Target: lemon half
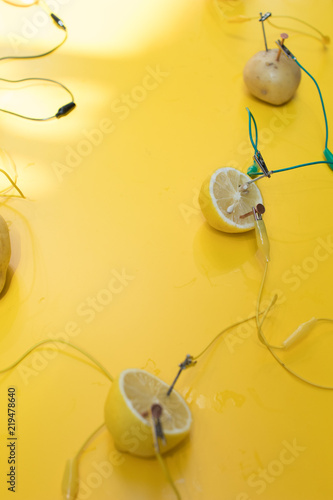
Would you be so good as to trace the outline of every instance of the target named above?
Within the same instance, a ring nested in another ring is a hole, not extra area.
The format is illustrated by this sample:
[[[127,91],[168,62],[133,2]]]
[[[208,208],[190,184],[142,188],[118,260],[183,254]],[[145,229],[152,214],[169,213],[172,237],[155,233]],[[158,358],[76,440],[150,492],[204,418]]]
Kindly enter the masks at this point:
[[[113,438],[115,445],[119,450],[143,457],[150,457],[155,455],[152,423],[148,414],[153,404],[159,404],[162,408],[161,422],[166,441],[165,446],[159,439],[160,452],[165,453],[180,443],[189,433],[192,421],[191,413],[186,403],[175,390],[167,397],[168,385],[155,376],[144,370],[136,369],[127,369],[120,373],[119,377],[113,382],[105,404],[105,423]]]
[[[232,233],[249,231],[254,228],[254,220],[252,216],[242,219],[239,217],[249,212],[259,203],[263,203],[262,197],[260,191],[257,186],[253,183],[249,185],[247,191],[243,191],[239,188],[252,180],[249,176],[232,167],[224,167],[217,170],[203,182],[199,196],[199,202],[201,210],[207,221],[213,227],[221,231]]]

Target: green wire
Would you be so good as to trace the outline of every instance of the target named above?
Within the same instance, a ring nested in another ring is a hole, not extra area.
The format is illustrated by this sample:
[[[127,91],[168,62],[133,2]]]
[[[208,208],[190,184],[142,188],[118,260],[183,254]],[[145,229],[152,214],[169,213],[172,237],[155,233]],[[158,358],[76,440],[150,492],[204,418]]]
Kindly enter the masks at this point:
[[[321,91],[319,86],[317,82],[313,76],[298,62],[296,58],[294,58],[294,60],[299,67],[310,77],[316,86],[316,87],[318,91],[321,102],[323,112],[324,116],[326,133],[325,145],[325,149],[327,149],[328,141],[328,124],[326,112],[324,103]]]
[[[257,145],[258,138],[257,125],[255,119],[249,108],[246,108],[249,118],[249,137],[256,154],[258,150]],[[317,161],[313,162],[310,162],[289,167],[281,169],[275,170],[270,171],[271,174],[278,173],[312,165],[323,164],[333,165],[333,161]],[[327,149],[328,135],[328,127],[326,114],[324,105],[319,87],[315,81],[318,88],[320,95],[323,107],[324,114],[326,127],[326,136],[325,149]],[[255,129],[255,141],[253,140],[252,129],[251,125],[253,121]],[[262,172],[252,172],[251,175],[261,175]],[[309,74],[312,78],[314,77]]]
[[[282,169],[276,170],[271,171],[270,173],[277,173],[290,170],[296,169],[301,167],[314,165],[319,164],[333,164],[333,162],[325,161],[314,161],[316,162],[312,162],[301,164],[294,166]]]
[[[323,98],[322,93],[318,84],[315,78],[297,61],[296,57],[293,57],[293,59],[298,66],[311,78],[317,88],[321,103],[325,124],[325,149],[324,154],[328,149],[328,142],[329,130],[327,116]],[[257,150],[258,135],[257,126],[254,117],[248,108],[246,108],[249,116],[249,137],[256,154]],[[276,173],[291,170],[305,166],[313,165],[318,164],[324,163],[329,165],[333,165],[333,162],[329,161],[320,161],[316,162],[312,162],[298,165],[282,169],[272,171],[271,173]],[[255,128],[255,143],[253,139],[251,124],[252,120]],[[251,175],[256,175],[261,174],[259,173],[251,172]],[[326,158],[328,156],[325,154]]]
[[[255,151],[256,153],[257,151],[258,137],[258,133],[256,121],[255,121],[254,117],[248,107],[246,109],[248,113],[249,121],[249,135],[251,143]],[[253,141],[252,130],[252,122],[253,122],[255,130],[255,142]]]
[[[293,59],[296,63],[312,80],[315,84],[318,91],[322,107],[324,117],[326,134],[325,143],[325,149],[327,149],[328,141],[328,121],[323,98],[322,93],[318,84],[314,77],[299,63],[295,57]],[[249,118],[249,133],[250,141],[256,153],[257,151],[257,143],[258,139],[257,126],[254,118],[252,114],[248,108],[246,108],[248,112]],[[251,123],[251,119],[255,127],[256,136],[255,139],[255,144],[252,136]]]

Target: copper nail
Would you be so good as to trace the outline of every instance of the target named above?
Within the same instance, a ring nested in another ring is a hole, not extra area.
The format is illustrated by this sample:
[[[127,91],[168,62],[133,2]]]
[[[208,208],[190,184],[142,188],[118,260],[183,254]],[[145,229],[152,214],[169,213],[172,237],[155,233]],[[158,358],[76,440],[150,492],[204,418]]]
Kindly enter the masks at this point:
[[[253,207],[252,211],[249,212],[240,216],[240,220],[241,219],[245,218],[251,215],[255,215],[255,213],[259,213],[257,214],[261,215],[265,212],[265,208],[264,205],[259,203],[259,204],[256,205],[256,207]]]
[[[239,216],[240,219],[243,219],[251,215],[253,215],[253,211],[252,211],[250,212],[249,212],[245,214]]]
[[[265,208],[263,204],[260,203],[256,205],[255,209],[258,214],[263,215],[261,214],[265,213]]]
[[[160,419],[163,410],[161,405],[157,404],[153,404],[151,407],[151,412],[154,419]]]
[[[281,33],[281,42],[280,42],[282,47],[283,46],[285,41],[288,37],[288,34],[286,33]],[[283,49],[279,48],[277,56],[276,61],[279,61],[282,50]]]

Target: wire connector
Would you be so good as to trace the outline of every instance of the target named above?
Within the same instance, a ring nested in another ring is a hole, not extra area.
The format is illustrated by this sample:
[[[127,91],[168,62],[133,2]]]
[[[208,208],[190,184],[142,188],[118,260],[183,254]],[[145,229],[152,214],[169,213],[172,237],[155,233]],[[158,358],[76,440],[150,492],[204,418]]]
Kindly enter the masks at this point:
[[[192,356],[188,354],[185,359],[179,366],[182,370],[186,369],[195,364],[196,364],[196,361],[193,361],[193,356]]]
[[[163,410],[162,406],[157,403],[152,405],[150,411],[152,419],[153,425],[153,434],[154,446],[157,453],[160,453],[159,443],[158,439],[160,439],[165,447],[166,444],[166,439],[164,434],[162,425],[161,420],[161,418]]]
[[[55,116],[58,118],[65,116],[71,112],[76,106],[76,105],[73,101],[65,105],[60,108],[59,109]]]
[[[261,172],[258,172],[257,165],[255,161],[252,166],[250,166],[247,170],[247,175],[251,177],[251,178],[255,178],[256,176],[261,175]]]
[[[333,155],[331,151],[327,148],[325,148],[324,153],[324,155],[328,163],[327,163],[331,170],[333,170]]]
[[[167,396],[169,396],[171,393],[182,371],[190,367],[195,365],[198,362],[192,359],[194,357],[188,354],[183,362],[178,365],[179,366],[179,370],[173,382],[169,388],[167,392]]]
[[[259,21],[262,22],[263,37],[264,37],[265,48],[266,52],[268,51],[267,42],[264,25],[264,21],[271,16],[271,14],[270,12],[266,12],[265,14],[260,13],[260,16]]]
[[[286,46],[285,44],[282,44],[280,40],[276,40],[276,42],[275,42],[278,46],[281,51],[283,52],[286,57],[295,61],[296,61],[296,58],[292,53]]]
[[[253,158],[255,162],[256,162],[258,166],[262,171],[265,176],[270,177],[270,172],[267,167],[260,152],[257,150],[254,155]]]
[[[65,31],[66,31],[66,27],[61,19],[53,13],[50,13],[51,17],[56,25]]]
[[[264,21],[272,15],[272,13],[271,12],[267,12],[264,14],[260,13],[260,17],[259,20],[260,22]]]

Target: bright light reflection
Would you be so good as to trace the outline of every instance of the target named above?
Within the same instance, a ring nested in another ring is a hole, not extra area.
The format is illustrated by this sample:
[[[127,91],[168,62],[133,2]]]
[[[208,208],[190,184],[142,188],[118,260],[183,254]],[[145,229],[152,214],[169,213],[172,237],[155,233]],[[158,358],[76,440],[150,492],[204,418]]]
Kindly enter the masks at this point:
[[[69,140],[79,134],[82,128],[82,116],[85,115],[85,126],[92,129],[103,118],[111,118],[111,112],[107,105],[111,100],[117,96],[116,90],[112,86],[90,81],[87,85],[78,84],[76,80],[65,79],[67,86],[73,91],[77,108],[72,111],[70,115],[44,122],[34,122],[10,115],[2,115],[6,120],[6,133],[12,133],[16,138],[22,137],[33,140],[47,141],[50,145],[59,143],[59,140]],[[53,85],[44,85],[36,81],[36,87],[12,90],[6,96],[6,91],[1,91],[0,106],[29,116],[45,117],[56,113],[59,107],[70,101],[70,96],[62,89]]]
[[[33,5],[39,2],[37,1],[39,0],[3,0],[4,2],[13,6],[24,7],[32,6]]]
[[[155,47],[162,43],[174,33],[180,25],[188,24],[192,15],[200,6],[198,2],[191,2],[185,3],[178,0],[110,0],[106,11],[98,8],[98,4],[91,4],[91,11],[89,18],[91,29],[95,36],[87,36],[87,31],[78,24],[76,33],[71,39],[72,44],[78,41],[78,48],[90,53],[105,54],[119,54],[140,52],[149,46]],[[77,5],[68,5],[68,9],[73,17],[78,7]]]

